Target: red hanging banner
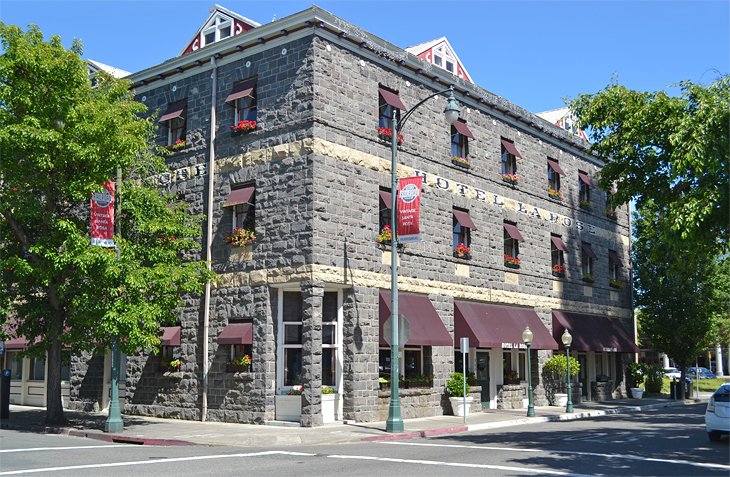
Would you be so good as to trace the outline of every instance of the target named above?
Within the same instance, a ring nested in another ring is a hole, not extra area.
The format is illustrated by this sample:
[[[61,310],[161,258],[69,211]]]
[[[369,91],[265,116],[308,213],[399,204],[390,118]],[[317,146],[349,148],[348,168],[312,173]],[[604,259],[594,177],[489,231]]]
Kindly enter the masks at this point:
[[[114,229],[114,201],[115,183],[107,180],[104,184],[104,192],[93,193],[91,199],[91,245],[106,247],[116,247],[113,239]]]
[[[423,178],[419,176],[400,179],[399,183],[397,201],[397,238],[399,242],[406,243],[420,242],[420,203]]]

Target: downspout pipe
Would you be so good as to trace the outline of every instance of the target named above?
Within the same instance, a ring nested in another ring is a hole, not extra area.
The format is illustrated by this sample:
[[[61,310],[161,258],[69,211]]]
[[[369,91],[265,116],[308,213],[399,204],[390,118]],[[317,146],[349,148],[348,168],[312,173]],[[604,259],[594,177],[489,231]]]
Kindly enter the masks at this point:
[[[213,213],[214,205],[215,152],[216,124],[217,63],[215,57],[210,58],[212,70],[211,77],[212,83],[211,92],[210,121],[208,175],[208,185],[206,221],[207,226],[205,256],[208,270],[212,270]],[[211,282],[207,281],[205,285],[204,299],[203,334],[203,368],[202,375],[203,381],[201,421],[205,422],[207,418],[208,405],[207,401],[208,393],[209,358],[209,329],[211,298]]]

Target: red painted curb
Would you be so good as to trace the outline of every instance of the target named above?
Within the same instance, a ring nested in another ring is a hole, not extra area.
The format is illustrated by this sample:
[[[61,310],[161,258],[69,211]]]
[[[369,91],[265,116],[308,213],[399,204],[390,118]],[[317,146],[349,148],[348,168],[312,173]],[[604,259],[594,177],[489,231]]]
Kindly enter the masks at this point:
[[[435,429],[427,430],[421,432],[422,437],[426,437],[438,435],[445,434],[455,433],[468,431],[468,426],[463,425],[461,426],[457,426],[446,428]]]
[[[375,436],[370,436],[362,438],[361,440],[366,441],[383,441],[403,439],[422,437],[422,431],[417,431],[415,432],[404,433],[392,434],[381,435]]]
[[[141,445],[166,446],[182,446],[195,445],[192,443],[187,441],[172,439],[149,438],[101,433],[95,432],[91,432],[80,430],[70,430],[67,435],[78,437],[90,438],[107,442],[122,443]]]

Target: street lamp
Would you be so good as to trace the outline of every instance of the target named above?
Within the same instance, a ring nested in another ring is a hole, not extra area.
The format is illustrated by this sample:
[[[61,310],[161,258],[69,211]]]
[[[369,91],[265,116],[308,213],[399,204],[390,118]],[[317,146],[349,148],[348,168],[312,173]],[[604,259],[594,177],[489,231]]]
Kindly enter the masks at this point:
[[[533,394],[531,378],[531,355],[530,350],[533,338],[533,333],[527,325],[524,331],[523,330],[522,337],[523,341],[526,345],[527,349],[527,370],[528,392],[528,404],[527,417],[534,417],[535,415],[534,407],[533,402]]]
[[[573,413],[573,408],[571,387],[570,366],[570,346],[572,342],[572,336],[566,328],[561,338],[563,344],[566,350],[567,383],[567,398],[566,413]]]
[[[391,141],[391,228],[393,235],[391,246],[391,396],[386,424],[386,432],[402,432],[404,428],[401,412],[399,393],[399,328],[398,305],[397,269],[398,262],[397,251],[397,195],[398,179],[396,171],[397,167],[397,155],[398,135],[407,120],[416,109],[435,96],[446,93],[450,93],[443,112],[448,125],[452,125],[459,118],[460,108],[454,96],[453,87],[432,94],[422,100],[403,115],[402,120],[398,123],[396,112],[396,108],[392,107]]]

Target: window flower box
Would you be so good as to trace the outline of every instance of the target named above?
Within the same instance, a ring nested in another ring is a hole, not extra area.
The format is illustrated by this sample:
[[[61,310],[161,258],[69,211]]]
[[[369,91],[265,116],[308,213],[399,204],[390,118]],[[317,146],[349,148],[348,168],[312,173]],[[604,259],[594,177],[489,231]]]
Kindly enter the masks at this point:
[[[378,138],[385,141],[391,142],[392,138],[392,128],[384,128],[380,127],[377,131]],[[402,133],[398,133],[397,143],[400,145],[404,142],[404,137]]]
[[[589,201],[584,200],[580,200],[579,202],[579,206],[581,209],[588,210],[592,210],[592,206]]]
[[[433,387],[433,376],[427,375],[422,375],[418,376],[413,376],[400,380],[400,386],[406,389],[425,388],[429,388]]]
[[[251,370],[252,358],[248,355],[245,355],[236,357],[232,360],[226,364],[226,372],[250,372]]]
[[[301,397],[302,391],[301,386],[295,386],[290,390],[288,394],[280,394],[275,396],[275,420],[299,422],[301,418]],[[323,385],[321,399],[321,408],[323,423],[330,423],[335,422],[338,416],[339,403],[340,397],[333,388]]]
[[[240,120],[237,124],[230,127],[233,133],[247,133],[256,129],[257,125],[257,121],[247,120]]]
[[[231,235],[227,236],[225,240],[227,244],[229,244],[234,247],[243,247],[250,244],[254,243],[256,239],[256,236],[253,230],[236,227],[231,233]]]
[[[514,186],[518,184],[520,180],[519,176],[515,174],[503,174],[501,175],[502,181]]]
[[[387,391],[390,387],[390,382],[387,378],[381,377],[379,377],[378,381],[379,385],[379,389],[382,391]]]
[[[595,280],[593,274],[583,274],[582,276],[582,280],[583,282],[592,284]]]
[[[459,167],[467,169],[471,168],[471,161],[467,158],[462,157],[458,157],[454,156],[456,157],[452,157],[452,164],[453,164]]]
[[[555,200],[562,201],[563,199],[562,193],[558,190],[548,187],[548,194],[549,198]]]
[[[453,253],[454,257],[463,259],[467,260],[471,258],[470,252],[470,248],[463,243],[460,243],[455,249]]]
[[[504,259],[504,263],[506,267],[515,269],[519,269],[521,265],[521,261],[519,258],[510,256],[510,255],[505,254],[503,255]]]
[[[181,139],[178,139],[175,143],[165,146],[165,149],[170,152],[176,152],[181,150],[185,148],[187,144],[185,140]]]
[[[610,219],[615,220],[617,220],[618,216],[616,209],[606,208],[605,211],[606,216]]]
[[[609,282],[609,286],[616,289],[621,289],[625,287],[625,283],[622,280],[618,279],[610,279]]]
[[[553,276],[563,278],[565,275],[565,267],[562,265],[557,264],[553,266],[552,270],[552,274]]]
[[[165,376],[176,376],[181,370],[182,364],[182,360],[179,358],[171,358],[173,359],[163,357],[160,362],[160,371],[162,371]]]

